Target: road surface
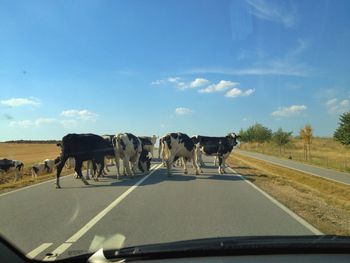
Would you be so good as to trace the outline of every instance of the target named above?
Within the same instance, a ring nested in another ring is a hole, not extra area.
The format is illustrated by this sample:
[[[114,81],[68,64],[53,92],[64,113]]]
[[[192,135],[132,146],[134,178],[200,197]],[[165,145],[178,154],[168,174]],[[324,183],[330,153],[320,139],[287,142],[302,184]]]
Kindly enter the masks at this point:
[[[350,174],[348,173],[340,172],[333,170],[297,162],[291,160],[283,159],[263,154],[252,152],[240,150],[233,151],[242,155],[254,158],[268,162],[299,171],[330,180],[335,181],[339,183],[345,184],[350,186]]]
[[[174,168],[173,177],[168,177],[160,162],[153,162],[151,173],[131,179],[123,178],[117,182],[114,170],[99,182],[91,182],[91,186],[85,186],[81,181],[69,176],[63,178],[61,183],[62,189],[55,189],[54,180],[39,185],[0,195],[0,233],[29,256],[38,259],[52,260],[89,252],[89,249],[96,250],[102,242],[108,240],[114,245],[118,244],[118,234],[126,237],[124,246],[130,246],[211,237],[227,236],[288,235],[309,235],[321,233],[282,205],[239,175],[232,172],[224,175],[217,174],[217,168],[212,166],[212,160],[206,159],[208,166],[203,169],[204,173],[196,178],[190,165],[188,175],[184,175],[180,167]],[[46,253],[51,253],[55,256],[47,257]],[[106,241],[103,247],[110,247]]]

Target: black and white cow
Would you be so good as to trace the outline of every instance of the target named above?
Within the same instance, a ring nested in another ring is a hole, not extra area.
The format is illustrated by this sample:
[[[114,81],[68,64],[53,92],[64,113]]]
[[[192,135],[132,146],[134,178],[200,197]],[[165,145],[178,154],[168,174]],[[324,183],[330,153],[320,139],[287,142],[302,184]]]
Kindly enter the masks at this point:
[[[153,159],[154,146],[156,142],[157,138],[157,136],[155,135],[151,136],[141,136],[137,137],[141,140],[143,147],[143,149],[149,152],[151,152],[150,153]]]
[[[233,149],[233,147],[237,145],[237,140],[239,137],[235,133],[231,133],[224,137],[213,137],[197,135],[192,137],[193,142],[196,144],[197,152],[197,162],[203,165],[202,157],[202,153],[208,156],[213,156],[218,157],[219,166],[218,171],[221,174],[225,173],[225,164],[226,160],[230,154]]]
[[[97,177],[95,177],[95,181],[100,176],[104,167],[104,157],[110,155],[114,155],[114,150],[113,146],[109,143],[102,137],[98,135],[92,134],[68,134],[62,138],[62,143],[58,144],[61,148],[61,152],[60,161],[57,165],[56,184],[56,188],[61,188],[59,181],[60,175],[63,167],[68,158],[73,157],[75,160],[75,170],[78,175],[85,184],[89,184],[83,176],[81,169],[83,161],[92,160],[95,164],[99,165],[99,169]]]
[[[30,168],[32,178],[35,179],[36,179],[38,175],[46,174],[50,173],[51,169],[50,168],[46,162],[41,162],[43,163],[39,163],[32,165],[31,170]]]
[[[115,159],[119,161],[119,158],[123,160],[124,174],[130,176],[136,175],[138,168],[142,173],[150,170],[146,167],[150,167],[150,161],[148,157],[148,152],[143,154],[141,153],[143,152],[142,143],[140,139],[134,135],[130,133],[120,133],[115,136],[113,144],[115,151]],[[117,162],[116,165],[117,166],[118,180],[120,175],[119,162]]]
[[[4,158],[2,159],[0,159],[0,173],[4,173],[15,172],[15,179],[13,180],[17,181],[21,176],[20,171],[23,170],[24,165],[23,162],[16,160],[11,160]]]
[[[50,173],[53,172],[53,171],[56,166],[56,165],[58,162],[59,161],[57,157],[56,159],[47,159],[43,160],[43,164],[44,162],[48,168],[49,166],[49,171]]]
[[[196,152],[196,148],[194,143],[191,138],[187,135],[183,133],[177,132],[179,133],[170,133],[166,135],[160,139],[162,144],[162,156],[166,163],[167,168],[169,177],[171,174],[171,168],[174,162],[179,158],[183,158],[184,173],[187,174],[187,161],[193,161],[193,167],[195,171],[196,175],[199,175],[200,170],[197,163]]]
[[[113,145],[113,142],[115,135],[102,135],[103,138],[111,144]],[[115,157],[115,155],[110,155],[112,156],[106,156],[105,158],[109,161],[109,165],[114,165]],[[108,172],[109,172],[108,165],[105,165],[105,169],[106,171],[107,172],[103,171],[103,174],[107,174],[105,173]]]
[[[163,147],[164,145],[164,137],[160,137],[162,138],[159,138],[158,156],[158,158],[162,160],[163,166],[166,167],[165,154]]]

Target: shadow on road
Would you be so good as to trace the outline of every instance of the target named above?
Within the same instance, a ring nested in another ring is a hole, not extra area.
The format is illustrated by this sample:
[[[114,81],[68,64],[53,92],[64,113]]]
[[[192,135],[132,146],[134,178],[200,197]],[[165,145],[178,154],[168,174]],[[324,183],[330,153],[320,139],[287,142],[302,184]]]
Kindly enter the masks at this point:
[[[158,184],[166,181],[170,181],[178,182],[182,181],[205,180],[215,180],[238,181],[244,180],[244,179],[231,173],[223,174],[217,174],[217,167],[209,166],[204,168],[205,172],[195,176],[189,167],[189,174],[184,174],[180,167],[172,170],[172,175],[167,177],[166,169],[162,167],[154,172],[153,175],[143,182],[140,186],[145,186],[149,185]],[[119,180],[117,180],[117,175],[113,174],[110,174],[103,177],[99,178],[99,181],[90,180],[88,181],[90,185],[83,185],[71,186],[63,187],[64,189],[83,188],[87,189],[93,187],[105,187],[128,186],[132,186],[136,184],[140,179],[147,175],[139,175],[132,177],[125,176],[121,176]],[[81,179],[75,179],[78,181]]]

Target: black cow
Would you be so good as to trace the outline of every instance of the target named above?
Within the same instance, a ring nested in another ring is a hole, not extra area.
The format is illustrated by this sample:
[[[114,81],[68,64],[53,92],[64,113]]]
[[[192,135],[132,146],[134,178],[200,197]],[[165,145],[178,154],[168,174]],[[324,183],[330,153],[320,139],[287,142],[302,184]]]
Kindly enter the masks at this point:
[[[182,157],[184,161],[184,173],[187,174],[187,167],[186,162],[192,160],[196,175],[199,175],[199,168],[197,164],[196,152],[196,148],[194,143],[191,138],[187,135],[183,133],[177,132],[179,133],[170,133],[161,138],[160,139],[162,150],[161,149],[163,161],[165,161],[167,166],[168,176],[172,175],[171,174],[171,168],[174,162],[178,159]]]
[[[114,151],[113,146],[106,140],[102,137],[94,134],[68,134],[62,138],[62,143],[58,144],[58,146],[61,146],[61,161],[57,165],[56,184],[56,188],[60,188],[59,178],[63,167],[68,158],[73,157],[75,160],[75,170],[78,175],[87,186],[88,183],[82,175],[81,169],[83,161],[87,161],[91,160],[95,166],[95,164],[99,165],[98,177],[100,176],[103,170],[104,166],[104,160],[105,156],[114,155]]]
[[[23,168],[24,166],[23,162],[16,160],[11,160],[4,158],[5,159],[0,159],[0,173],[8,173],[12,171],[16,172],[15,173],[15,181],[16,181],[21,177],[20,172]]]
[[[235,133],[231,133],[224,137],[211,137],[198,135],[191,138],[196,145],[197,149],[197,159],[198,163],[202,166],[204,164],[202,160],[202,153],[209,156],[217,156],[219,161],[219,166],[218,170],[220,174],[225,173],[225,162],[227,158],[230,154],[233,149],[233,147],[237,145],[237,140],[239,137]]]

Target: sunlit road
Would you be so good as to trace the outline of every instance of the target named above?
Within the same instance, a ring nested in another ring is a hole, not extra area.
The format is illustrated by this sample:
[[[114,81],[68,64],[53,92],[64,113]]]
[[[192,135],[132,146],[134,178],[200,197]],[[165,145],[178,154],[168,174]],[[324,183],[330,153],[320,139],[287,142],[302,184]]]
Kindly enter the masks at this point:
[[[168,177],[165,170],[159,162],[153,162],[151,175],[136,177],[132,179],[123,178],[119,181],[116,180],[115,172],[111,171],[109,176],[102,178],[99,183],[91,181],[91,186],[84,186],[82,182],[70,176],[63,179],[61,183],[62,189],[55,189],[53,181],[48,182],[11,193],[0,195],[0,233],[31,257],[50,260],[89,252],[90,248],[95,250],[105,241],[110,239],[108,247],[119,242],[116,233],[126,237],[124,246],[129,246],[200,238],[226,236],[269,235],[300,235],[321,234],[318,231],[280,204],[257,189],[250,183],[227,169],[228,174],[222,175],[217,174],[217,168],[213,167],[212,159],[206,159],[207,165],[202,175],[195,177],[191,164],[189,167],[189,174],[185,176],[179,167],[174,168],[173,177]],[[53,257],[44,257],[49,252],[54,253]]]

